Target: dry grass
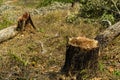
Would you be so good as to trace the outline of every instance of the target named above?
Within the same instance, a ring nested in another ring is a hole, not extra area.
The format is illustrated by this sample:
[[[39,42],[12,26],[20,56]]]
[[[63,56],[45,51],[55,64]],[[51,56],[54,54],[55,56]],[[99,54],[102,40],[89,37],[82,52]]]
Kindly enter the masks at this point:
[[[92,24],[84,23],[82,20],[76,24],[77,23],[68,23],[67,24],[66,19],[68,12],[69,11],[58,10],[49,13],[45,15],[38,15],[32,16],[32,18],[38,30],[38,32],[37,32],[32,29],[27,30],[19,34],[14,38],[0,44],[0,79],[4,80],[5,79],[16,80],[20,79],[21,80],[31,80],[35,79],[40,80],[56,80],[60,77],[65,78],[64,76],[59,76],[59,71],[63,65],[64,63],[65,54],[66,42],[66,36],[73,37],[81,36],[85,36],[89,38],[94,38],[99,31],[99,24]],[[116,61],[115,61],[118,65],[119,67],[119,62],[117,62],[118,59],[120,55],[119,56],[120,51],[120,47],[118,43],[120,43],[120,38],[118,38],[111,44],[115,44],[113,46],[109,45],[108,49],[103,52],[106,53],[102,56],[106,56],[106,54],[108,58],[110,56],[114,53]],[[108,79],[117,79],[117,77],[114,78],[112,73],[107,71],[102,73],[106,74],[107,72],[109,73],[111,77],[107,76],[104,77]],[[109,62],[111,61],[108,61],[113,59],[107,59],[102,61]],[[102,63],[107,66],[106,67],[111,65],[112,64]],[[119,70],[119,69],[116,65],[115,70]],[[66,78],[66,80],[68,80],[71,78]],[[44,53],[41,51],[45,50],[45,52]],[[116,58],[116,55],[118,55],[118,58]],[[43,48],[44,46],[44,50]]]

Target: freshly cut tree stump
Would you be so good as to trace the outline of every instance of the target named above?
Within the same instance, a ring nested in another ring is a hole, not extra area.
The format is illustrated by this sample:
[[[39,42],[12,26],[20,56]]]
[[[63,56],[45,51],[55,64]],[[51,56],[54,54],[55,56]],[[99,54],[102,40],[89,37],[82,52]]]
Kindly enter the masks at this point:
[[[66,75],[70,74],[74,75],[72,74],[77,74],[77,80],[82,80],[86,73],[88,75],[86,76],[94,77],[94,75],[95,75],[97,71],[96,72],[98,65],[98,61],[99,51],[102,52],[103,49],[111,42],[117,37],[120,35],[120,21],[116,23],[117,24],[112,25],[109,27],[104,31],[98,34],[95,38],[96,39],[90,39],[83,37],[75,37],[68,39],[68,43],[66,47],[66,53],[65,62],[63,68],[62,67],[61,72],[65,73]]]
[[[84,72],[88,73],[95,72],[96,69],[97,71],[98,57],[99,49],[98,45],[98,41],[96,40],[90,39],[83,37],[72,37],[74,38],[69,38],[68,43],[66,47],[66,54],[65,63],[62,69],[61,68],[61,72],[65,73],[67,75],[72,75],[80,73],[80,74],[78,75],[82,77],[83,73]]]

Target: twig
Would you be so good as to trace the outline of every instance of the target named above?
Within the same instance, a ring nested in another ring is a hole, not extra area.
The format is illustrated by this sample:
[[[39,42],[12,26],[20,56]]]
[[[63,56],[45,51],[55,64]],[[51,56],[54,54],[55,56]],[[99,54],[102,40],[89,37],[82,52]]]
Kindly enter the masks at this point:
[[[120,11],[117,6],[115,2],[116,1],[111,0],[114,5],[114,6],[120,15]]]
[[[46,53],[47,51],[44,47],[43,42],[40,41],[41,47],[42,48],[41,53]]]

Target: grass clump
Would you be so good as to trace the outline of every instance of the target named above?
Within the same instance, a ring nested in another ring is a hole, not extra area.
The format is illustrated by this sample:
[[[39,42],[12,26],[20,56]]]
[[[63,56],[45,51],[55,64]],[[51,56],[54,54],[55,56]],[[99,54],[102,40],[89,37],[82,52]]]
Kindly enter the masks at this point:
[[[0,21],[0,30],[9,26],[12,24],[13,24],[13,22],[8,20],[7,19],[6,17],[2,17]]]
[[[118,70],[116,70],[112,73],[115,75],[120,77],[120,71]]]
[[[100,61],[98,65],[99,65],[99,69],[100,71],[104,71],[104,64]]]
[[[24,60],[20,57],[10,51],[9,53],[8,53],[10,57],[12,60],[13,61],[16,63],[20,64],[24,66],[25,66],[29,63],[28,62]]]

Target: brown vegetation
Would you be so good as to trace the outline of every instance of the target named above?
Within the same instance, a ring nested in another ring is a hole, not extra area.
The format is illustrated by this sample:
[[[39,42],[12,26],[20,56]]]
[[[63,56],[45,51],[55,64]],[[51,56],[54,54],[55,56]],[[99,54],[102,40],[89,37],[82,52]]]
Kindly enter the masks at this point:
[[[37,14],[31,17],[34,23],[38,30],[38,32],[37,32],[32,29],[28,29],[19,34],[15,37],[14,38],[4,42],[0,45],[0,78],[1,80],[8,79],[14,80],[16,79],[20,79],[24,80],[28,79],[28,80],[32,79],[43,80],[58,80],[62,79],[64,80],[77,79],[73,76],[66,76],[59,74],[60,70],[64,63],[65,58],[66,42],[66,36],[74,37],[77,36],[85,36],[92,39],[96,37],[96,36],[100,31],[100,27],[99,23],[90,23],[90,24],[85,22],[81,19],[77,19],[74,23],[70,23],[66,22],[66,18],[68,15],[68,10],[55,10],[41,15]],[[104,49],[102,54],[98,63],[100,65],[98,65],[100,72],[92,79],[98,79],[107,80],[111,79],[112,80],[119,80],[119,70],[120,64],[119,66],[120,58],[119,54],[120,52],[120,45],[119,47],[120,42],[120,38],[118,35],[118,38],[117,38]],[[7,12],[11,13],[18,14],[20,12],[15,11],[16,12],[8,10],[10,11]],[[43,53],[43,46],[45,51]],[[31,25],[27,25],[28,28]],[[20,9],[22,13],[22,10]],[[85,75],[84,78],[86,77]]]

